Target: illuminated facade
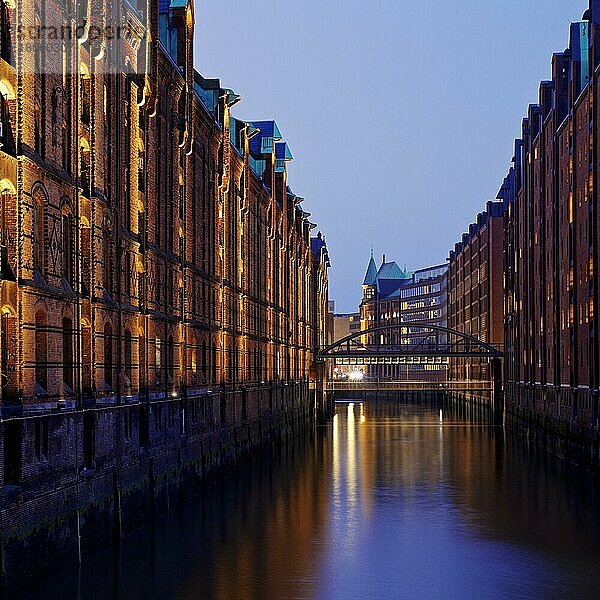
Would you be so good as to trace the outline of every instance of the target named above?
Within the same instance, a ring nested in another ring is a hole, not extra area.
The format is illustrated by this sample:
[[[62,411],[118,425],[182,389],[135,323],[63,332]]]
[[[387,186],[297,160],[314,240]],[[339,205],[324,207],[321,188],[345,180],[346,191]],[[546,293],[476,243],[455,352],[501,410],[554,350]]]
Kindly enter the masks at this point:
[[[31,52],[9,32],[22,24],[61,23],[76,25],[78,17],[96,18],[111,8],[84,1],[66,9],[61,2],[17,3],[1,0],[0,88],[1,296],[0,348],[3,436],[0,446],[0,478],[6,486],[34,485],[40,475],[58,477],[81,470],[99,473],[112,461],[114,447],[133,443],[138,451],[122,459],[136,465],[141,452],[178,445],[181,439],[199,439],[218,428],[243,426],[251,436],[247,423],[302,407],[309,409],[308,384],[316,348],[327,340],[328,252],[323,236],[310,237],[314,227],[288,183],[287,167],[292,155],[275,121],[240,122],[230,110],[241,99],[214,79],[204,79],[193,66],[194,2],[161,0],[118,5],[133,35],[125,35],[116,46],[88,36],[53,53],[40,42]],[[59,447],[72,449],[67,462]]]
[[[372,256],[370,260],[363,284],[363,298],[360,308],[361,332],[377,327],[409,324],[447,326],[447,265],[440,265],[423,269],[410,273],[400,268],[395,261],[387,262],[384,255],[381,265],[378,269]],[[444,381],[446,377],[447,361],[441,358],[399,358],[389,358],[389,364],[360,365],[367,377],[380,379]],[[399,336],[391,330],[364,334],[360,340],[366,347],[399,343]],[[409,329],[410,337],[404,336],[404,342],[413,344],[427,336],[429,332]],[[445,340],[443,334],[439,339],[442,344]]]
[[[502,202],[488,202],[485,211],[481,213],[449,254],[448,283],[448,328],[469,335],[502,351],[504,337],[503,312],[503,260],[504,238],[504,208]],[[453,358],[450,362],[448,380],[463,381],[490,381],[492,377],[489,360],[476,358],[462,359]]]
[[[519,416],[547,417],[549,422],[590,430],[599,425],[600,351],[600,322],[597,308],[600,300],[599,259],[600,242],[598,189],[600,129],[598,125],[600,48],[600,3],[592,1],[582,20],[571,25],[569,48],[552,56],[551,80],[540,83],[538,104],[530,106],[522,125],[522,136],[515,144],[514,163],[499,194],[507,202],[505,259],[505,346],[506,400],[510,411]]]
[[[337,342],[352,335],[360,333],[360,313],[351,313],[349,314],[334,314],[333,321],[333,330],[332,343]],[[355,367],[344,363],[344,361],[339,361],[339,364],[334,361],[333,366],[333,377],[336,379],[345,379],[351,371],[355,370]]]

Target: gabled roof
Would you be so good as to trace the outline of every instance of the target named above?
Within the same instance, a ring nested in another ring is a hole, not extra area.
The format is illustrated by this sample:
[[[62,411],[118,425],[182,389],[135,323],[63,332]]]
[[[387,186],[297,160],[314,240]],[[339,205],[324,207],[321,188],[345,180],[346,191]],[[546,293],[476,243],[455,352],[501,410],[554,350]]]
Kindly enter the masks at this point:
[[[262,154],[263,150],[263,139],[269,139],[270,141],[269,147],[272,149],[274,145],[274,142],[282,140],[282,135],[275,121],[271,120],[272,121],[252,121],[251,124],[256,128],[260,130],[258,134],[251,138],[250,143],[250,151],[256,156]]]
[[[391,262],[387,262],[382,264],[376,276],[380,279],[406,279],[404,272],[400,268],[395,261]]]
[[[159,13],[168,13],[170,8],[185,8],[188,6],[189,0],[159,0]]]
[[[252,121],[252,125],[257,128],[261,130],[261,137],[270,137],[276,140],[282,139],[282,136],[277,124],[274,120],[269,120],[267,121]]]
[[[285,160],[293,160],[293,155],[292,155],[288,145],[286,142],[276,142],[275,147],[276,159]]]
[[[382,299],[394,297],[398,297],[400,293],[400,289],[412,280],[412,274],[402,270],[395,261],[387,262],[384,261],[378,269],[375,262],[372,253],[363,284],[365,286],[375,286]]]

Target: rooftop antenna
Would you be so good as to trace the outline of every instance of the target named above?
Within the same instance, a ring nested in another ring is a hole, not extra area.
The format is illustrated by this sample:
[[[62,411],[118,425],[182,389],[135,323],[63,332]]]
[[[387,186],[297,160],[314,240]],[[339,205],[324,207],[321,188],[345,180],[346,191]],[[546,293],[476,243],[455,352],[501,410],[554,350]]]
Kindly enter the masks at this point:
[[[374,256],[374,244],[371,244],[371,258],[375,257]]]

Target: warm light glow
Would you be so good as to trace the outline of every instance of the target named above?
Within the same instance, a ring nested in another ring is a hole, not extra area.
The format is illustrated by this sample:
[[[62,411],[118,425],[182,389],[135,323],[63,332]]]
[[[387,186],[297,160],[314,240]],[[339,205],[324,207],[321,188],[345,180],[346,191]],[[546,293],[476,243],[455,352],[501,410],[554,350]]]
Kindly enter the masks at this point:
[[[364,378],[364,373],[361,371],[350,371],[348,375],[349,379],[352,381],[357,381],[355,382],[362,381]]]

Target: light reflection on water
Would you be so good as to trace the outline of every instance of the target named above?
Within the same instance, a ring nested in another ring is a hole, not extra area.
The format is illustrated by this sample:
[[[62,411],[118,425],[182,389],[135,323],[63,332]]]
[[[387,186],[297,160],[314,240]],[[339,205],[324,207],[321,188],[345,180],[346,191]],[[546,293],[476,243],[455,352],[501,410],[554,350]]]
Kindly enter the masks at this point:
[[[245,467],[210,487],[204,496],[187,503],[179,513],[160,518],[155,531],[145,531],[127,538],[118,558],[108,552],[86,562],[80,573],[71,572],[47,586],[39,598],[220,599],[282,598],[349,599],[376,598],[596,598],[600,596],[600,530],[597,487],[583,472],[565,470],[545,455],[508,440],[503,431],[444,409],[395,403],[338,403],[332,424],[301,440],[293,447]]]

